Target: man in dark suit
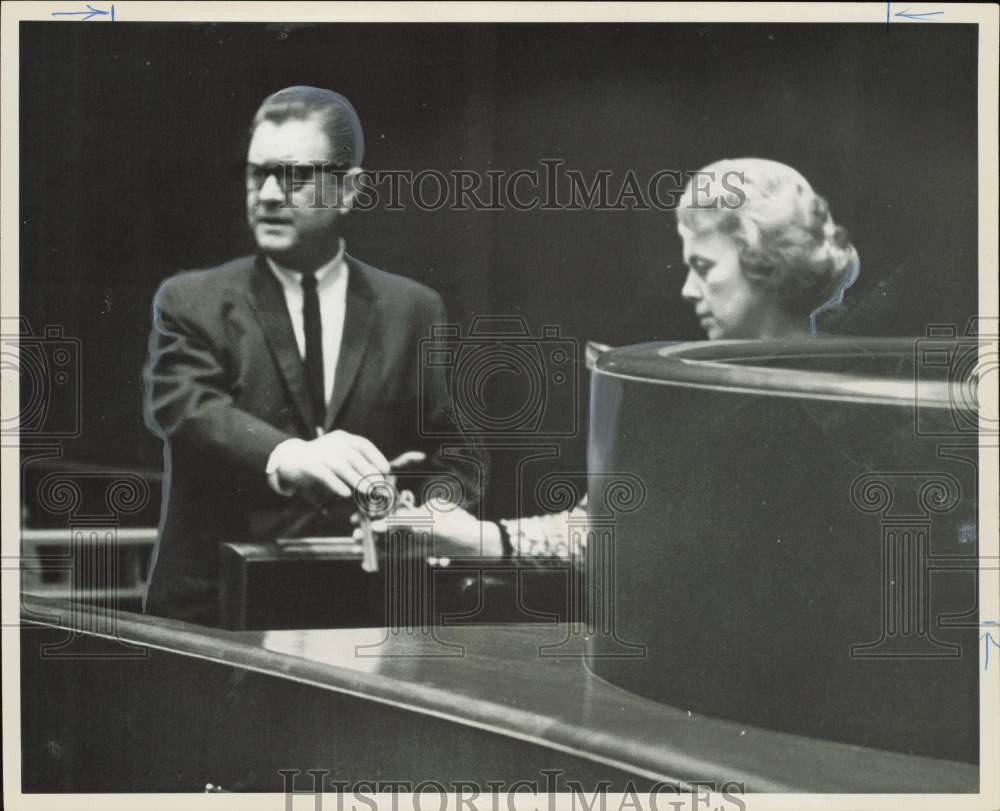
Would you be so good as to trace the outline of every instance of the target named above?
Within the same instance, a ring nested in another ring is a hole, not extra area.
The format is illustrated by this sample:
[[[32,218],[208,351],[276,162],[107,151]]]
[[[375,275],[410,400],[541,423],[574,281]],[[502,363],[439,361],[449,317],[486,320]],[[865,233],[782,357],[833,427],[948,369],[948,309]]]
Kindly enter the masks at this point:
[[[145,612],[209,624],[218,622],[219,544],[322,534],[349,535],[354,493],[390,472],[390,459],[409,451],[459,491],[459,499],[475,500],[483,472],[483,456],[461,443],[446,449],[426,437],[443,433],[418,427],[453,425],[447,391],[438,375],[420,364],[420,343],[446,315],[440,297],[427,287],[369,266],[346,254],[340,226],[351,205],[363,154],[363,135],[356,112],[345,98],[328,90],[293,86],[266,98],[254,119],[246,169],[247,215],[259,252],[209,270],[182,273],[166,281],[156,294],[149,359],[145,372],[147,423],[165,442],[165,488],[159,537],[151,562],[144,604]]]

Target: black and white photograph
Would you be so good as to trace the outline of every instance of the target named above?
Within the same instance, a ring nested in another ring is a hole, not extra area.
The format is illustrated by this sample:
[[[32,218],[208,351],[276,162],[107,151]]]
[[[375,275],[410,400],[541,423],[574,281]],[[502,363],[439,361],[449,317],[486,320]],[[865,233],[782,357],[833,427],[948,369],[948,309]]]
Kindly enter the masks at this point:
[[[592,3],[148,3],[95,1],[4,3],[2,40],[3,710],[4,808],[115,807],[334,809],[743,811],[763,807],[1000,809],[1000,621],[997,194],[998,9],[994,4]]]

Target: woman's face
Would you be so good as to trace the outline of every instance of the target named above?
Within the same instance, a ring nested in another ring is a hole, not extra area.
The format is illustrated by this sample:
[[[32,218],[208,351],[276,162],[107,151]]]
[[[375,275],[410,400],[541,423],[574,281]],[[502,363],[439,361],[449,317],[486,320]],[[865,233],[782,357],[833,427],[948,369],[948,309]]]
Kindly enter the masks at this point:
[[[709,339],[755,339],[763,337],[767,325],[776,313],[773,301],[761,290],[750,283],[741,269],[738,244],[728,236],[715,231],[694,232],[680,226],[679,231],[682,238],[684,261],[689,271],[681,292],[684,299],[693,305],[701,326]]]

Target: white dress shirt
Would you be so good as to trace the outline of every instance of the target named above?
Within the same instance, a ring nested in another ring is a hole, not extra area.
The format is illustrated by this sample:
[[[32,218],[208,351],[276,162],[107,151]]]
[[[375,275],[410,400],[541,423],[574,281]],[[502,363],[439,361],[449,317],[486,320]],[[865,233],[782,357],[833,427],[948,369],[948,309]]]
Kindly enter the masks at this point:
[[[324,400],[329,403],[333,390],[337,365],[342,343],[346,309],[346,299],[349,270],[344,258],[345,252],[344,241],[341,240],[338,252],[331,260],[316,271],[317,291],[319,299],[322,327],[322,343],[324,374]],[[268,256],[265,261],[281,284],[301,359],[305,360],[306,344],[303,308],[304,296],[300,273],[282,267]],[[282,488],[277,475],[277,471],[285,454],[293,453],[302,440],[296,438],[284,441],[275,448],[268,460],[266,471],[270,487],[283,495],[289,495],[290,491]]]
[[[315,272],[322,324],[322,348],[324,371],[324,401],[328,403],[332,395],[337,363],[340,352],[344,326],[348,277],[349,270],[344,259],[344,243],[342,239],[337,255]],[[304,296],[300,273],[282,267],[267,256],[267,262],[274,275],[281,283],[301,358],[305,360],[306,344],[303,308]]]

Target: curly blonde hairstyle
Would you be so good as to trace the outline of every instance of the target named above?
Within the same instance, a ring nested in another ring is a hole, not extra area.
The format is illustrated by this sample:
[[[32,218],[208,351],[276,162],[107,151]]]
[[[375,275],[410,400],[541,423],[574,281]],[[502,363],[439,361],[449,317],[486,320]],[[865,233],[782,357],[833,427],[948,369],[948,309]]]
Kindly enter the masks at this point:
[[[797,315],[811,315],[841,300],[845,289],[856,280],[860,265],[858,255],[845,230],[834,222],[827,203],[798,171],[780,162],[755,158],[722,159],[705,167],[689,180],[677,210],[678,227],[697,233],[713,230],[733,238],[740,247],[741,267],[748,279],[775,294],[787,312]]]

